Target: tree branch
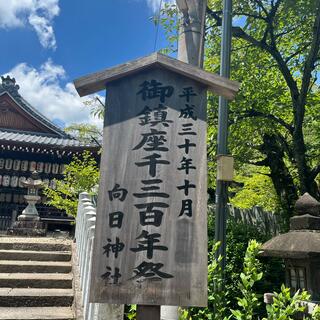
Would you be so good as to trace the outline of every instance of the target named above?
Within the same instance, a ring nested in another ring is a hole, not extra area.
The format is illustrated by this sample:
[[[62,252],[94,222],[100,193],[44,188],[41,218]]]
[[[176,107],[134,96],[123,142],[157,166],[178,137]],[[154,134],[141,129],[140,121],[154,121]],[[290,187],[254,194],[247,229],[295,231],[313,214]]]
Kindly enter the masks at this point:
[[[312,88],[316,82],[317,82],[318,78],[316,75],[310,83],[309,90],[308,91],[308,95],[312,90]]]
[[[303,52],[310,44],[309,41],[307,44],[303,46],[298,50],[289,56],[285,59],[285,63],[287,63],[293,58]]]
[[[320,165],[317,166],[311,170],[310,179],[314,180],[316,177],[320,172]]]
[[[281,136],[283,135],[279,133],[277,136],[279,140],[279,141],[282,145],[289,158],[292,159],[292,162],[295,163],[294,156],[292,148],[289,144],[287,139],[285,139],[285,137]]]
[[[278,38],[284,36],[282,35],[287,35],[287,34],[292,32],[296,30],[297,26],[293,26],[295,27],[289,29],[289,30],[281,32],[282,33],[275,34],[275,38]]]
[[[269,119],[276,122],[285,128],[291,133],[289,134],[293,134],[294,129],[293,126],[290,125],[280,118],[279,118],[274,115],[270,114],[266,114],[262,112],[252,109],[244,113],[239,117],[237,118],[243,119],[253,117],[260,117],[264,118]]]
[[[270,54],[274,58],[277,63],[279,68],[290,90],[291,95],[294,100],[297,100],[299,96],[299,90],[297,84],[292,75],[285,61],[278,50],[275,44],[275,35],[274,37],[272,46],[267,45],[266,40],[266,32],[273,32],[274,29],[270,30],[270,25],[273,29],[272,23],[278,9],[280,5],[283,0],[278,0],[272,7],[271,11],[269,13],[265,8],[260,0],[254,0],[259,7],[264,11],[267,17],[268,23],[265,34],[262,40],[258,40],[244,31],[241,27],[232,27],[232,35],[237,38],[240,38],[248,42],[257,47],[262,49]],[[222,19],[217,12],[212,11],[209,7],[207,11],[210,16],[215,19],[218,25],[221,25]]]
[[[254,1],[262,10],[266,15],[267,17],[268,13],[268,12],[264,6],[262,2],[263,1],[258,0],[254,0]]]
[[[282,74],[290,90],[292,98],[297,99],[299,95],[299,91],[296,82],[292,76],[290,71],[277,48],[271,47],[269,46],[264,42],[258,40],[253,37],[245,32],[242,28],[238,27],[233,27],[232,29],[232,33],[234,37],[240,38],[252,44],[257,47],[262,49],[268,52],[275,59]]]
[[[256,19],[260,19],[261,20],[266,21],[266,17],[260,16],[262,15],[258,15],[242,12],[234,12],[233,14],[236,16],[242,16],[251,17]]]
[[[249,165],[262,166],[268,166],[268,161],[266,157],[265,159],[259,161],[251,162],[253,161],[248,161],[245,163],[251,164]]]
[[[300,99],[300,103],[303,105],[305,104],[307,95],[308,93],[310,82],[312,76],[312,72],[319,53],[320,43],[320,1],[318,1],[318,7],[316,11],[316,16],[313,27],[313,33],[311,45],[309,53],[305,62],[302,79]]]
[[[267,17],[267,21],[268,25],[267,30],[269,29],[270,37],[271,41],[271,45],[275,50],[276,48],[276,38],[274,32],[274,28],[273,24],[275,16],[280,5],[282,1],[283,0],[278,0],[275,5],[272,1],[272,8],[270,11],[270,12]]]
[[[207,5],[206,13],[210,16],[215,20],[216,20],[217,24],[217,26],[221,26],[222,24],[222,19],[220,15],[219,17],[219,13],[220,13],[222,12],[216,11],[211,10]]]

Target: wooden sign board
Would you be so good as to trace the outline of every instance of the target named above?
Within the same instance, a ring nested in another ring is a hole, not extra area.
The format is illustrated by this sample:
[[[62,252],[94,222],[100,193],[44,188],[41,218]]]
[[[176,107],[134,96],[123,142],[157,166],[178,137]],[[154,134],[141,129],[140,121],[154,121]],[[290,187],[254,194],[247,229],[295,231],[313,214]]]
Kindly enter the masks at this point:
[[[207,180],[206,135],[206,88],[202,84],[184,76],[157,66],[120,79],[108,84],[107,91],[103,149],[97,212],[96,231],[93,258],[90,301],[120,304],[207,306]]]

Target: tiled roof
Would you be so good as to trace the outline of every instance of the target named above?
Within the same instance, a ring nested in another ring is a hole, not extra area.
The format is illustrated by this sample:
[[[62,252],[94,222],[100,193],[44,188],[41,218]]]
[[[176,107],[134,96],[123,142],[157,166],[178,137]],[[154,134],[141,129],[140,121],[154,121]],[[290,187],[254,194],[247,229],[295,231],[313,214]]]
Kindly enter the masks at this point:
[[[14,99],[17,104],[31,116],[55,133],[61,137],[70,138],[68,134],[67,134],[60,128],[53,123],[33,107],[20,95],[18,91],[19,89],[19,85],[17,85],[15,79],[8,76],[6,77],[1,77],[2,81],[2,85],[0,82],[0,96],[5,93],[7,93]]]
[[[0,129],[0,143],[21,143],[35,146],[35,147],[39,146],[43,146],[63,148],[75,148],[80,147],[97,148],[97,144],[93,143],[89,144],[84,144],[78,140],[74,139],[70,137],[65,138],[57,137],[56,135],[42,134],[27,132]]]

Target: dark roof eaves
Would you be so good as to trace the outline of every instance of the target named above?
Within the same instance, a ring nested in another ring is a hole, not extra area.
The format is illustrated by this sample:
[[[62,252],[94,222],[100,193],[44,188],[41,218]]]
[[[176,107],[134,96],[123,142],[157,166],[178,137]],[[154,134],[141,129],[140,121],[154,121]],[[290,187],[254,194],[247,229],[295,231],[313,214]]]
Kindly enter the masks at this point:
[[[36,120],[40,122],[41,122],[41,124],[53,131],[58,135],[65,138],[70,138],[70,136],[57,126],[55,125],[47,118],[39,112],[33,107],[18,93],[14,95],[12,95],[9,91],[5,90],[0,94],[0,96],[1,96],[6,93],[10,96],[11,99],[21,107],[31,116]]]
[[[39,136],[46,137],[63,139],[78,140],[74,137],[70,136],[69,135],[65,137],[57,136],[57,134],[53,133],[49,133],[30,131],[22,130],[7,128],[0,127],[0,132],[9,132],[23,134],[35,136]]]
[[[82,144],[79,140],[72,138],[64,138],[58,137],[54,135],[42,134],[39,133],[35,134],[30,132],[26,132],[11,130],[6,130],[0,129],[0,143],[8,143],[12,144],[13,143],[27,145],[32,145],[62,149],[66,148],[67,149],[86,149],[84,148],[93,149],[97,149],[100,147],[96,144]],[[32,139],[28,141],[25,141],[26,137],[34,137],[39,136],[45,137],[49,139],[56,139],[55,143],[50,143],[46,138],[45,142],[41,142],[37,141],[35,143]],[[7,133],[15,133],[22,136],[20,136],[20,139],[16,136],[16,140],[6,139],[5,134]],[[3,133],[4,137],[1,136],[1,133]]]

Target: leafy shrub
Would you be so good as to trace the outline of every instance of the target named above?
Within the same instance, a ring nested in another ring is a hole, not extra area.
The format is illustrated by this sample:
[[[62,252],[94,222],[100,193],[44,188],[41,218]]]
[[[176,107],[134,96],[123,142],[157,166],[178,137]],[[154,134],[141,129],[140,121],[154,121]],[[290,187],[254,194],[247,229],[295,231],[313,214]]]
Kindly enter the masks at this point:
[[[261,262],[257,258],[261,246],[256,240],[251,240],[245,254],[242,273],[241,271],[237,284],[241,295],[236,296],[237,304],[237,308],[230,310],[227,296],[231,297],[226,290],[214,290],[213,285],[209,283],[209,303],[208,308],[189,308],[189,310],[182,310],[180,320],[236,320],[256,320],[261,318],[257,313],[258,308],[261,303],[259,300],[260,296],[256,293],[254,288],[256,283],[262,279],[263,275]],[[274,293],[273,303],[266,306],[267,316],[262,320],[291,320],[293,315],[303,312],[305,307],[301,301],[309,301],[310,296],[306,291],[298,292],[291,296],[290,289],[282,285],[280,293]],[[220,257],[218,261],[213,258],[209,265],[209,279],[216,282],[216,288],[222,285],[222,273],[219,265]],[[313,312],[312,319],[319,320],[320,310],[317,306]],[[215,246],[211,256],[213,257],[217,246]]]
[[[310,295],[305,291],[301,291],[303,292],[297,291],[292,297],[290,292],[290,288],[287,288],[282,284],[280,293],[274,293],[273,302],[272,304],[266,306],[267,312],[267,317],[262,320],[288,320],[293,319],[292,316],[298,312],[302,312],[305,310],[305,306],[301,304],[301,301],[306,301],[310,300]]]
[[[263,243],[270,239],[271,235],[261,233],[257,228],[238,221],[237,222],[230,218],[227,222],[227,248],[225,280],[225,289],[227,293],[226,300],[229,301],[229,307],[234,309],[239,305],[236,297],[242,295],[238,285],[239,277],[243,269],[243,263],[248,245],[249,241],[253,239]],[[255,283],[254,288],[258,296],[266,292],[270,292],[279,291],[282,283],[284,282],[284,265],[281,259],[259,258],[261,262],[261,267],[264,274],[264,281]],[[209,252],[212,251],[214,243],[215,218],[213,214],[208,214],[208,228]],[[265,316],[266,312],[264,306],[262,305],[258,307],[257,312],[260,317]]]
[[[263,275],[261,271],[261,264],[257,258],[261,245],[257,241],[253,240],[249,242],[244,259],[243,272],[240,273],[240,279],[238,286],[241,292],[241,296],[237,298],[237,302],[241,309],[231,311],[236,320],[252,320],[254,315],[255,311],[260,304],[257,293],[253,289],[255,283],[261,280]]]
[[[86,151],[79,157],[75,156],[70,164],[66,165],[63,180],[56,180],[56,185],[55,189],[47,187],[43,190],[48,199],[47,204],[51,205],[61,210],[65,210],[68,215],[76,216],[78,203],[78,197],[81,192],[93,193],[99,181],[99,169],[96,161],[92,156],[90,152]]]

